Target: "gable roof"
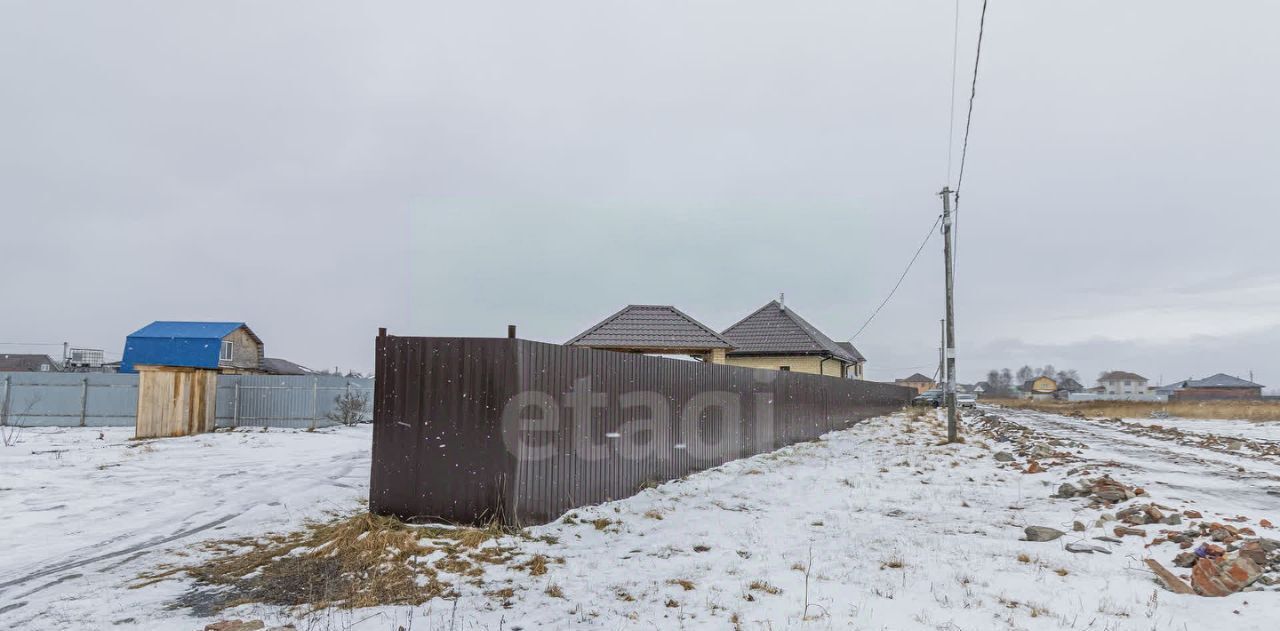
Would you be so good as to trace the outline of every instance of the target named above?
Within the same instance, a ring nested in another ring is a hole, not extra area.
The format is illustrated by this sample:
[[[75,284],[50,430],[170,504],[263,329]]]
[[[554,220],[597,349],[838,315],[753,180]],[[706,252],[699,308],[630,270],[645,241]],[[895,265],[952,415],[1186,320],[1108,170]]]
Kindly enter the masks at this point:
[[[171,338],[194,339],[220,339],[241,327],[245,328],[255,340],[262,342],[243,322],[203,322],[181,321],[156,321],[130,334],[128,337],[137,338]]]
[[[857,357],[831,339],[790,309],[782,306],[777,300],[773,300],[724,331],[722,335],[738,348],[729,355],[829,355],[849,363],[858,361]]]
[[[252,340],[258,344],[260,358],[263,342],[247,325],[241,322],[208,322],[156,321],[132,333],[126,338],[120,373],[134,373],[138,364],[206,368],[218,368],[222,363],[220,359],[221,339],[239,329],[243,329]]]
[[[1053,383],[1055,392],[1059,387],[1058,381],[1046,375],[1040,375],[1024,382],[1022,387],[1024,391],[1033,391],[1035,390],[1034,386],[1035,382],[1042,379],[1046,379]]]
[[[1259,384],[1222,373],[1219,373],[1204,379],[1196,380],[1190,380],[1184,383],[1184,387],[1193,388],[1259,388],[1264,387]]]
[[[57,372],[61,370],[61,366],[46,354],[0,354],[0,371],[27,372],[41,372],[41,365],[48,365],[47,371]]]
[[[918,382],[925,382],[932,383],[935,381],[930,377],[925,376],[919,373],[917,373],[905,378],[896,380],[896,381],[905,383]]]
[[[1098,381],[1114,381],[1121,380],[1142,381],[1146,381],[1148,380],[1144,377],[1135,373],[1124,371],[1108,371],[1099,377]]]
[[[851,342],[837,342],[837,345],[849,352],[857,361],[866,361],[865,357],[855,348]]]
[[[629,305],[568,341],[566,345],[606,348],[617,348],[690,350],[733,349],[734,345],[718,333],[672,306],[666,305]]]

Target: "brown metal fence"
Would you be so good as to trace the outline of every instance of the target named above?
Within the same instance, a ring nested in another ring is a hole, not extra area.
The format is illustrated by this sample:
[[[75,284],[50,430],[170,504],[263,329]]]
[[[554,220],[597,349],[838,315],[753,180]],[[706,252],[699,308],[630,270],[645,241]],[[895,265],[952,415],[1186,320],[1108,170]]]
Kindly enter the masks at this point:
[[[377,368],[374,398],[374,433],[370,504],[375,513],[476,524],[496,519],[510,525],[550,521],[571,508],[632,495],[647,483],[673,479],[741,457],[772,450],[899,409],[908,402],[915,390],[893,385],[796,373],[716,365],[502,338],[424,338],[379,335],[377,346]]]

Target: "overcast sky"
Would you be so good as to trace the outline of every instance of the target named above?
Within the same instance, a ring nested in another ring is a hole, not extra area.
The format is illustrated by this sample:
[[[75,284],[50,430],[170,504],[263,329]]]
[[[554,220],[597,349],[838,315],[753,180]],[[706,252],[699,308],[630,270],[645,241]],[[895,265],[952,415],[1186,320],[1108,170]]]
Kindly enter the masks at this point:
[[[64,2],[6,0],[0,8],[0,305],[0,342],[62,343],[103,348],[118,358],[127,333],[155,319],[244,320],[265,340],[267,353],[313,366],[370,369],[377,326],[405,335],[500,336],[514,322],[523,337],[560,343],[628,303],[672,304],[720,330],[785,291],[788,305],[837,340],[850,336],[884,297],[941,209],[937,192],[947,181],[954,2],[696,0],[500,2]],[[1268,1],[991,1],[958,228],[957,311],[960,377],[972,382],[992,367],[1053,363],[1093,379],[1101,369],[1123,369],[1166,380],[1226,371],[1280,387],[1280,276],[1273,245],[1280,236],[1279,3]],[[873,380],[934,372],[942,298],[941,241],[935,237],[893,300],[857,340]],[[961,0],[957,151],[981,0]],[[62,349],[6,345],[2,352]]]

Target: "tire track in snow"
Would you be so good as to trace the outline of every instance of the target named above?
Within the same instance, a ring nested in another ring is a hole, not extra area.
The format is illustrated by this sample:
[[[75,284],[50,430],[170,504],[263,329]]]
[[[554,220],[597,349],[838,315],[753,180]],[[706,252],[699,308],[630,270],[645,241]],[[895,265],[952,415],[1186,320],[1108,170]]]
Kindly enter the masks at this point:
[[[1074,418],[1034,411],[1000,409],[1001,413],[1011,420],[1058,438],[1066,438],[1085,443],[1098,452],[1110,452],[1145,469],[1148,474],[1153,474],[1160,485],[1186,493],[1199,494],[1209,497],[1226,493],[1239,500],[1247,500],[1254,509],[1267,510],[1273,507],[1280,492],[1280,478],[1274,466],[1257,467],[1266,463],[1228,456],[1192,445],[1186,445],[1151,436],[1135,436],[1117,429]],[[1194,482],[1185,484],[1171,481],[1189,475],[1200,476]]]
[[[55,565],[27,575],[0,583],[0,591],[32,580],[74,569],[102,561],[134,553],[167,543],[216,527],[229,521],[243,513],[236,513],[227,515],[193,528],[179,531],[167,536],[144,542],[115,551],[87,558]],[[24,595],[29,595],[60,581],[56,581]]]

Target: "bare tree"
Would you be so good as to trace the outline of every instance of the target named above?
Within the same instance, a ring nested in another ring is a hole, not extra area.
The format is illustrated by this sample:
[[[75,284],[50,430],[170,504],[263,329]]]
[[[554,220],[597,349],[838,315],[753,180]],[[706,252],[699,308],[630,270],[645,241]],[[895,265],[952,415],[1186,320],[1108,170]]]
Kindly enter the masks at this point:
[[[1018,369],[1016,375],[1018,384],[1021,384],[1032,379],[1036,376],[1036,372],[1029,365],[1025,365]]]
[[[0,419],[0,440],[6,448],[16,445],[19,441],[24,426],[20,419],[16,424],[12,422],[11,415],[6,412]],[[22,413],[18,415],[19,419],[30,414],[30,413],[41,400],[41,397],[37,394],[30,399],[27,404]]]
[[[368,420],[366,411],[369,403],[369,396],[367,392],[356,390],[349,390],[334,398],[336,408],[325,415],[328,420],[345,425],[354,425]]]

